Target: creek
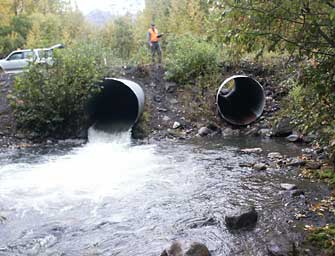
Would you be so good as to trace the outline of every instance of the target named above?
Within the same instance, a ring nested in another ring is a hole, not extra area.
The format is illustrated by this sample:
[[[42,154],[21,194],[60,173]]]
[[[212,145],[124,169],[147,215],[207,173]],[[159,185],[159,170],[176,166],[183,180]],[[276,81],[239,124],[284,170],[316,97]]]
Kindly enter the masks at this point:
[[[270,152],[276,151],[289,156],[297,156],[302,148],[279,141],[256,138],[199,138],[192,141],[177,142],[163,141],[156,144],[139,144],[132,141],[128,132],[120,134],[108,134],[90,129],[88,144],[74,147],[61,144],[22,149],[0,150],[0,215],[6,218],[0,225],[0,256],[29,255],[79,255],[158,256],[167,245],[176,240],[187,242],[197,241],[207,245],[213,256],[232,255],[266,255],[265,243],[272,234],[289,232],[287,211],[279,194],[279,183],[290,181],[295,178],[278,168],[270,168],[265,171],[256,171],[251,168],[243,167],[243,163],[259,162],[262,155],[240,153],[240,148],[261,147],[263,156]],[[236,207],[253,204],[260,214],[259,222],[254,230],[240,233],[230,233],[224,225],[224,216]]]

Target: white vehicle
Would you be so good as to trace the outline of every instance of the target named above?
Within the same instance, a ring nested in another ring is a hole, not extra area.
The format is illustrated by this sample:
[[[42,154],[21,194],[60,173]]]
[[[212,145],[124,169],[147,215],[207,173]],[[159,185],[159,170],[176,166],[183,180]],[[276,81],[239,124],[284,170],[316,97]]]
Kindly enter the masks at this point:
[[[17,50],[12,52],[5,58],[0,60],[0,73],[18,73],[23,71],[25,67],[29,65],[29,63],[33,62],[38,63],[52,63],[53,49],[58,48],[64,48],[63,44],[58,44],[49,48],[35,49],[31,49]]]

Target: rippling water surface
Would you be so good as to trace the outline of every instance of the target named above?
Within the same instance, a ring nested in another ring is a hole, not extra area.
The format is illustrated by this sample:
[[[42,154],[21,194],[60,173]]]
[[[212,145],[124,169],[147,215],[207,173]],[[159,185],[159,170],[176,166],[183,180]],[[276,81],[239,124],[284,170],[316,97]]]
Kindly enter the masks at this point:
[[[140,145],[132,144],[128,133],[110,135],[90,130],[90,141],[84,146],[72,148],[61,146],[44,148],[6,151],[0,153],[0,215],[7,219],[0,225],[0,255],[83,255],[158,256],[173,239],[186,242],[195,241],[206,243],[213,255],[265,255],[264,241],[267,235],[272,232],[285,232],[287,227],[275,219],[285,219],[285,211],[278,193],[278,183],[286,179],[279,170],[256,172],[249,168],[239,167],[240,163],[259,162],[258,155],[241,155],[238,148],[253,147],[262,147],[266,152],[279,151],[295,155],[299,152],[299,148],[289,149],[285,144],[249,139],[226,139],[221,141],[202,139],[189,143],[161,142],[157,145]],[[238,206],[254,204],[260,213],[260,221],[255,230],[236,234],[229,233],[224,224],[224,215]]]

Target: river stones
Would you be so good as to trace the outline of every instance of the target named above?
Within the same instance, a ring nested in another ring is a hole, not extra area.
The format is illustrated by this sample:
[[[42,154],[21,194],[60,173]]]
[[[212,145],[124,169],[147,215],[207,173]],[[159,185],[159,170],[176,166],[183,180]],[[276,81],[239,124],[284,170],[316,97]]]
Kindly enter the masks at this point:
[[[275,126],[272,131],[272,135],[275,136],[281,137],[282,136],[287,136],[291,134],[292,134],[293,130],[293,126],[291,123],[291,119],[289,118],[282,118],[284,119],[279,120],[277,124]]]
[[[208,249],[204,244],[196,242],[192,243],[189,247],[190,248],[186,248],[186,252],[184,254],[183,251],[182,245],[180,242],[176,241],[177,242],[173,242],[171,246],[163,251],[160,256],[210,256],[210,253]]]
[[[210,256],[210,253],[207,247],[203,244],[195,242],[196,243],[191,244],[190,248],[186,251],[185,256]]]
[[[212,132],[209,128],[205,127],[201,127],[198,131],[198,135],[202,137],[206,136]]]
[[[265,169],[267,169],[267,165],[264,163],[257,163],[253,165],[253,169],[257,171],[267,170]]]
[[[280,186],[280,188],[284,190],[291,191],[297,189],[297,186],[294,184],[285,183],[281,183]]]
[[[231,230],[249,229],[253,228],[256,224],[258,219],[258,214],[254,207],[247,207],[245,208],[238,209],[233,213],[225,216],[225,222],[228,229]]]

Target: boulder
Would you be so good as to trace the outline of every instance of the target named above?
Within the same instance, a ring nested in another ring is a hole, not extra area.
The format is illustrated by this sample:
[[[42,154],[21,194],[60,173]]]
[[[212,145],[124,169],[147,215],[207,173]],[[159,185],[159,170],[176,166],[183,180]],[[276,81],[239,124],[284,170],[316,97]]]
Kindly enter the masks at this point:
[[[229,230],[235,230],[248,229],[252,228],[256,225],[258,218],[258,214],[254,207],[250,207],[246,208],[243,208],[236,210],[236,212],[230,215],[225,216],[225,221],[226,225]]]
[[[202,137],[206,136],[212,132],[212,130],[211,130],[206,127],[201,127],[198,132],[198,135]]]
[[[185,256],[210,256],[210,253],[207,247],[203,244],[195,242],[196,243],[191,244],[190,248],[186,251]]]
[[[293,131],[293,126],[291,123],[291,119],[289,118],[282,118],[282,119],[278,121],[274,128],[272,130],[272,135],[275,136],[281,137],[291,135]]]
[[[178,242],[173,242],[171,246],[167,249],[166,249],[162,252],[160,256],[183,256],[183,252],[181,246],[182,245]]]
[[[288,136],[287,135],[286,140],[287,140],[291,142],[298,142],[302,139],[301,138],[298,134],[292,134]]]

